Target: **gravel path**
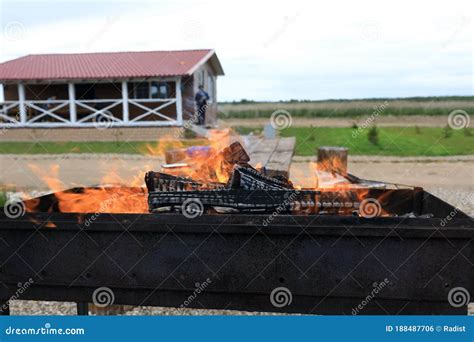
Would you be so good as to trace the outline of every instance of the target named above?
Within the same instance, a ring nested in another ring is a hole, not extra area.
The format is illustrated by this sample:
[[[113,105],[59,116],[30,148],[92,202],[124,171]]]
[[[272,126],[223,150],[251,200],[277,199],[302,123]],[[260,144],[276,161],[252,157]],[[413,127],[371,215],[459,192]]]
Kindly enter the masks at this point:
[[[69,302],[26,301],[17,300],[12,302],[10,315],[76,315],[76,304]],[[184,308],[186,309],[181,309],[161,307],[139,306],[125,312],[124,315],[134,316],[147,315],[221,315],[283,315],[278,313],[258,312],[253,312],[226,310],[194,309]],[[91,310],[89,314],[93,314]]]
[[[196,309],[180,309],[161,307],[140,306],[128,311],[123,315],[136,316],[149,315],[147,316],[160,315],[166,316],[173,315],[190,315],[194,316],[205,315],[281,315],[291,315],[289,314],[263,312],[250,312],[244,311],[222,310]],[[22,301],[18,300],[11,303],[11,315],[76,315],[76,304],[69,302],[57,302],[35,301]],[[468,315],[474,315],[474,303],[470,303],[468,309]]]

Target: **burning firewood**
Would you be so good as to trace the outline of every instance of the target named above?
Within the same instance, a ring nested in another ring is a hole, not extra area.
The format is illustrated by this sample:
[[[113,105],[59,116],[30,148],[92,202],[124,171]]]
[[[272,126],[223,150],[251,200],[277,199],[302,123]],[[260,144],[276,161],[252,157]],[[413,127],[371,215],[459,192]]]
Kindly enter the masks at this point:
[[[280,180],[280,179],[268,177],[255,169],[249,166],[242,166],[236,165],[233,170],[233,172],[229,182],[229,187],[235,189],[256,190],[260,189],[267,190],[273,190],[292,189],[293,187],[292,183],[289,180],[285,179]]]
[[[319,156],[317,174],[322,184],[321,175],[330,177],[326,187],[321,184],[316,189],[297,189],[286,177],[271,177],[263,170],[257,170],[249,164],[250,158],[240,143],[236,142],[216,153],[212,154],[209,161],[200,159],[193,171],[190,165],[187,175],[182,177],[159,172],[149,171],[144,178],[148,189],[148,204],[150,212],[178,211],[191,218],[206,212],[229,213],[233,212],[295,214],[300,215],[357,215],[365,217],[386,216],[394,215],[398,209],[400,214],[405,214],[416,200],[412,190],[394,192],[385,188],[385,183],[362,180],[347,173],[347,149],[323,148]]]
[[[223,157],[223,160],[230,164],[236,164],[240,165],[247,164],[250,160],[250,158],[245,150],[242,145],[238,142],[234,142],[229,146],[223,149],[220,153]]]
[[[149,200],[150,212],[165,207],[174,207],[194,199],[198,200],[201,205],[208,207],[224,207],[242,210],[268,210],[277,208],[282,201],[287,202],[282,210],[291,210],[293,200],[287,200],[289,192],[293,190],[293,185],[289,180],[283,177],[276,178],[270,177],[255,169],[247,163],[251,160],[245,150],[239,142],[234,142],[215,155],[213,164],[203,163],[199,168],[195,178],[170,175],[162,172],[150,171],[146,173],[145,182],[149,192]],[[228,179],[227,183],[217,182],[218,174]],[[268,198],[268,191],[272,191],[273,198]],[[266,190],[261,193],[255,190]],[[314,202],[311,198],[307,202]]]
[[[149,192],[158,191],[186,191],[193,190],[216,189],[220,189],[224,188],[225,184],[216,182],[201,182],[191,179],[191,178],[175,176],[160,172],[149,171],[145,175],[145,183]]]

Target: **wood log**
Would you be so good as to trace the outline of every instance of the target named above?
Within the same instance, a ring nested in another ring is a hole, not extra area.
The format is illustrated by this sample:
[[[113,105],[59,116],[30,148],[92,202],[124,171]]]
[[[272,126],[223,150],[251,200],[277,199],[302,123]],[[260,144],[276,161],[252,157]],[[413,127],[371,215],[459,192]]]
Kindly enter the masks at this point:
[[[289,137],[287,138],[280,138],[280,139],[276,148],[271,155],[265,167],[267,175],[271,177],[282,177],[289,178],[289,173],[292,160],[296,143],[296,139],[293,137]]]
[[[323,171],[334,173],[344,176],[344,178],[347,174],[348,148],[345,147],[329,146],[318,147],[317,154],[318,157],[317,162],[318,166],[318,170]]]
[[[247,153],[243,147],[239,142],[233,142],[232,144],[222,150],[220,153],[223,157],[223,160],[230,164],[244,164],[248,163],[250,159]]]
[[[166,164],[174,164],[184,160],[186,157],[186,150],[185,148],[182,148],[178,149],[172,149],[165,151],[165,158]]]

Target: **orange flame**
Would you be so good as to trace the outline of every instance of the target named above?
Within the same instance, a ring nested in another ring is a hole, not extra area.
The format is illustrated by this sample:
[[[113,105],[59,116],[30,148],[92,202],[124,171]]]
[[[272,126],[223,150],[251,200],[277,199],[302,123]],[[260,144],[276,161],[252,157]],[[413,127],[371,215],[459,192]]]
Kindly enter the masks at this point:
[[[105,187],[83,188],[76,191],[70,190],[65,190],[65,185],[59,178],[59,165],[53,165],[47,170],[42,170],[36,165],[30,163],[29,167],[35,173],[45,182],[53,193],[57,201],[57,210],[61,212],[86,213],[144,213],[148,212],[146,191],[144,189],[135,187]],[[116,183],[123,184],[124,180],[119,177],[113,170],[101,179],[103,184],[110,183]],[[26,210],[32,212],[37,211],[40,204],[40,198],[25,200],[25,206]],[[135,186],[143,182],[143,175],[141,181],[138,182],[139,174],[127,183]],[[50,211],[54,208],[50,207]]]
[[[66,185],[61,181],[59,176],[60,170],[59,165],[53,165],[48,169],[41,169],[37,165],[29,164],[30,169],[39,176],[54,194],[55,201],[55,207],[49,207],[49,211],[56,210],[61,212],[82,213],[148,213],[146,190],[143,186],[145,172],[156,169],[157,165],[132,166],[133,176],[129,179],[123,179],[116,170],[110,168],[101,180],[100,186],[68,190]],[[204,183],[213,182],[227,183],[232,166],[226,160],[222,150],[238,139],[230,130],[219,131],[211,129],[206,140],[200,141],[201,147],[187,148],[182,140],[171,137],[167,139],[161,139],[154,145],[148,144],[144,152],[149,155],[166,157],[172,164],[181,163],[180,167],[168,168],[161,171],[174,175],[188,177]],[[361,201],[368,196],[370,190],[362,191],[346,178],[330,170],[338,170],[346,167],[335,158],[330,165],[310,163],[310,171],[299,169],[291,170],[295,177],[294,188],[300,190],[317,190],[323,193],[338,191],[338,200],[357,200]],[[40,199],[31,199],[25,202],[27,211],[37,211],[41,203]],[[258,163],[255,168],[259,169],[263,166]]]

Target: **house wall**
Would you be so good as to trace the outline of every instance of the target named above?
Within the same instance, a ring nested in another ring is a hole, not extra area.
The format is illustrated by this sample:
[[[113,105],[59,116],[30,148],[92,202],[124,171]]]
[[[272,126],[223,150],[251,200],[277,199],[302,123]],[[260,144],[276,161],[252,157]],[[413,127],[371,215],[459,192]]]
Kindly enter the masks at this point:
[[[4,97],[5,101],[17,101],[18,99],[18,88],[16,84],[9,84],[3,86],[4,90]]]
[[[27,101],[46,100],[52,97],[56,97],[56,100],[68,100],[69,97],[68,92],[68,84],[25,84],[25,97]],[[17,87],[15,84],[14,89],[15,87],[15,91]]]
[[[176,104],[172,104],[159,110],[160,113],[172,119],[176,119],[177,114]],[[131,120],[144,113],[144,110],[132,104],[129,104],[129,119]],[[134,93],[137,83],[141,83],[138,80],[137,82],[129,81],[127,87],[128,85],[128,97],[131,101],[135,100]],[[176,87],[175,82],[163,82],[168,85],[169,93],[167,98],[176,98]],[[157,102],[142,103],[142,105],[150,108],[156,108],[162,104],[162,102],[156,101]],[[145,119],[153,121],[160,121],[164,120],[164,119],[152,114],[151,114]]]
[[[181,81],[182,97],[183,119],[185,121],[193,119],[195,112],[195,103],[194,98],[195,94],[194,87],[194,79],[193,75],[189,76],[182,77]]]

